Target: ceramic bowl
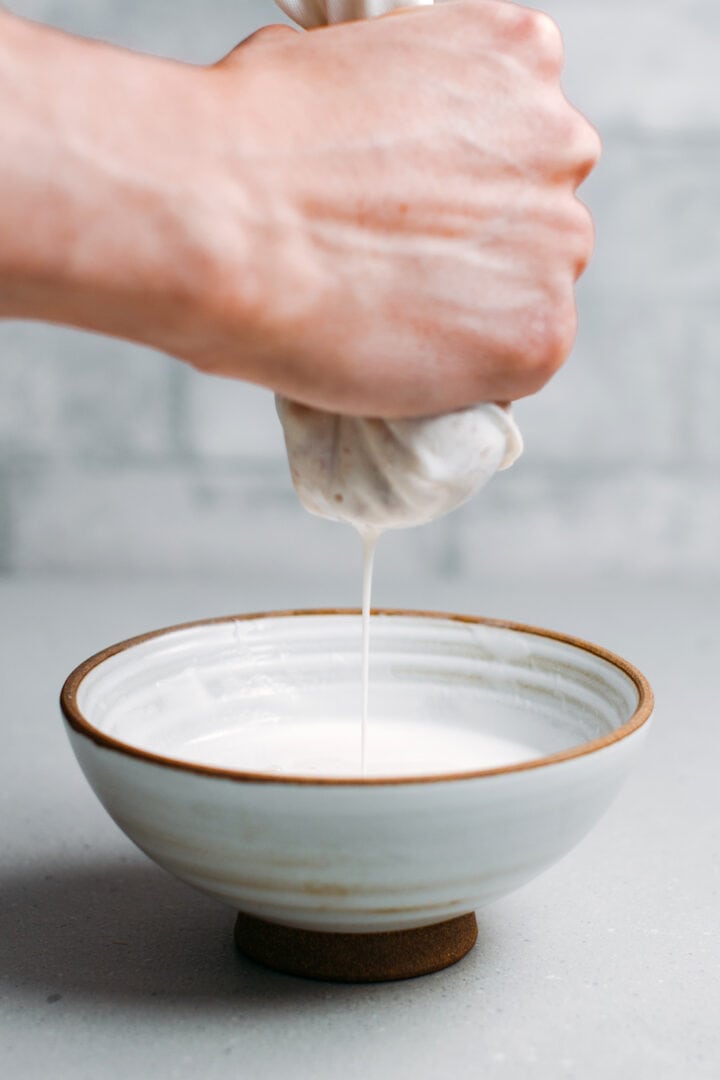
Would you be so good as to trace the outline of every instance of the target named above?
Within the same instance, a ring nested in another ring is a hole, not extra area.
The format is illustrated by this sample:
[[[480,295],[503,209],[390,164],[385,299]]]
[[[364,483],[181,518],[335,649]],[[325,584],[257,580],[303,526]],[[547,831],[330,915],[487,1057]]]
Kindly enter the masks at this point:
[[[646,735],[653,695],[644,677],[625,660],[581,640],[527,626],[456,615],[391,611],[374,613],[371,622],[371,698],[368,731],[368,775],[360,775],[360,614],[319,611],[237,616],[161,630],[112,646],[80,665],[65,682],[60,701],[73,751],[97,796],[121,829],[153,860],[180,878],[239,909],[249,920],[317,935],[391,935],[459,920],[531,879],[568,852],[595,823],[615,796]]]

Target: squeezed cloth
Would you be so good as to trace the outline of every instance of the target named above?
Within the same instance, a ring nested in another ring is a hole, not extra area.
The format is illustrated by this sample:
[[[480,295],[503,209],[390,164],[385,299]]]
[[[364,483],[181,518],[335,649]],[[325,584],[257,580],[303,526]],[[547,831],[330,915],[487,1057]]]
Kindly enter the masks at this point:
[[[427,523],[455,509],[479,490],[495,473],[510,466],[522,451],[522,437],[508,410],[492,404],[482,404],[440,416],[396,421],[338,416],[279,398],[275,399],[284,434],[292,480],[300,501],[308,511],[331,520],[346,522],[366,533]],[[284,12],[305,29],[340,22],[380,16],[398,8],[430,4],[433,0],[275,0]]]
[[[445,515],[469,499],[498,471],[510,466],[523,448],[519,431],[508,411],[496,405],[483,405],[431,418],[389,421],[336,415],[277,398],[277,408],[283,428],[292,480],[298,496],[307,511],[332,520],[347,522],[363,532],[420,525]]]

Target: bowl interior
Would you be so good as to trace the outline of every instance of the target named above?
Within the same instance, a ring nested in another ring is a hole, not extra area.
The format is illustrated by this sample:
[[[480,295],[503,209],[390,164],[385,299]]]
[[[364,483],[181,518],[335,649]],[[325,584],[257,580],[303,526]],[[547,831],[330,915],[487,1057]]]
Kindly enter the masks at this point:
[[[77,706],[87,727],[132,749],[199,766],[276,776],[343,778],[361,776],[361,619],[354,613],[298,613],[207,622],[152,635],[125,646],[89,668],[77,687]],[[640,696],[637,678],[621,661],[581,643],[524,628],[448,616],[386,613],[372,616],[369,717],[366,734],[366,777],[436,776],[506,768],[605,740],[627,725],[637,713]]]

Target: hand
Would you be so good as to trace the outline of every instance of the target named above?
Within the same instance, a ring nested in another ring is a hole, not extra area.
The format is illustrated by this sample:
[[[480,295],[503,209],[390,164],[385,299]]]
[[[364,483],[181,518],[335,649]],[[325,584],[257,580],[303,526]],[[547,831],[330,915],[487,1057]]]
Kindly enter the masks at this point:
[[[600,145],[593,128],[565,101],[560,85],[562,49],[558,31],[548,17],[506,2],[478,1],[411,10],[373,21],[345,24],[301,34],[280,26],[257,33],[216,66],[200,69],[103,49],[88,110],[97,110],[97,149],[105,173],[84,183],[98,203],[93,184],[106,184],[107,221],[86,225],[80,261],[74,261],[73,311],[38,315],[127,336],[173,353],[202,370],[249,379],[315,407],[362,415],[397,416],[435,413],[482,400],[508,401],[538,390],[566,358],[575,334],[574,282],[589,260],[593,236],[591,218],[574,193],[597,159]],[[107,102],[122,103],[120,116]]]
[[[573,192],[598,159],[599,141],[592,127],[566,102],[560,87],[562,48],[559,33],[548,17],[505,3],[462,3],[420,9],[373,22],[343,25],[301,36],[278,28],[261,33],[235,51],[217,70],[227,86],[218,96],[226,106],[235,98],[239,115],[250,85],[250,100],[264,103],[261,111],[245,109],[240,147],[252,146],[250,200],[256,219],[256,339],[245,345],[243,364],[253,357],[253,377],[298,400],[324,408],[383,416],[436,412],[481,400],[510,400],[539,389],[568,355],[575,335],[574,283],[589,259],[594,236],[590,216]],[[227,326],[228,337],[191,358],[198,366],[223,373],[237,372],[239,357],[233,346],[233,271],[229,266],[222,313],[213,323]],[[228,163],[217,175],[240,173],[228,142]]]

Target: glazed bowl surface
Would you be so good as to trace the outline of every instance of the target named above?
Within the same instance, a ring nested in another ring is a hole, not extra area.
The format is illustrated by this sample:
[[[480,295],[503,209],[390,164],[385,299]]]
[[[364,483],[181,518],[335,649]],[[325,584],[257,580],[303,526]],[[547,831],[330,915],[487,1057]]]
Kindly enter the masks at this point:
[[[77,667],[63,686],[61,705],[73,751],[96,794],[121,829],[158,864],[191,884],[258,918],[307,930],[366,933],[422,927],[468,913],[524,884],[569,851],[595,823],[614,797],[644,740],[652,710],[652,693],[644,677],[622,658],[577,639],[527,626],[458,615],[398,611],[374,612],[371,621],[371,692],[364,774],[361,761],[360,616],[356,611],[310,611],[227,617],[154,632],[111,647]]]

